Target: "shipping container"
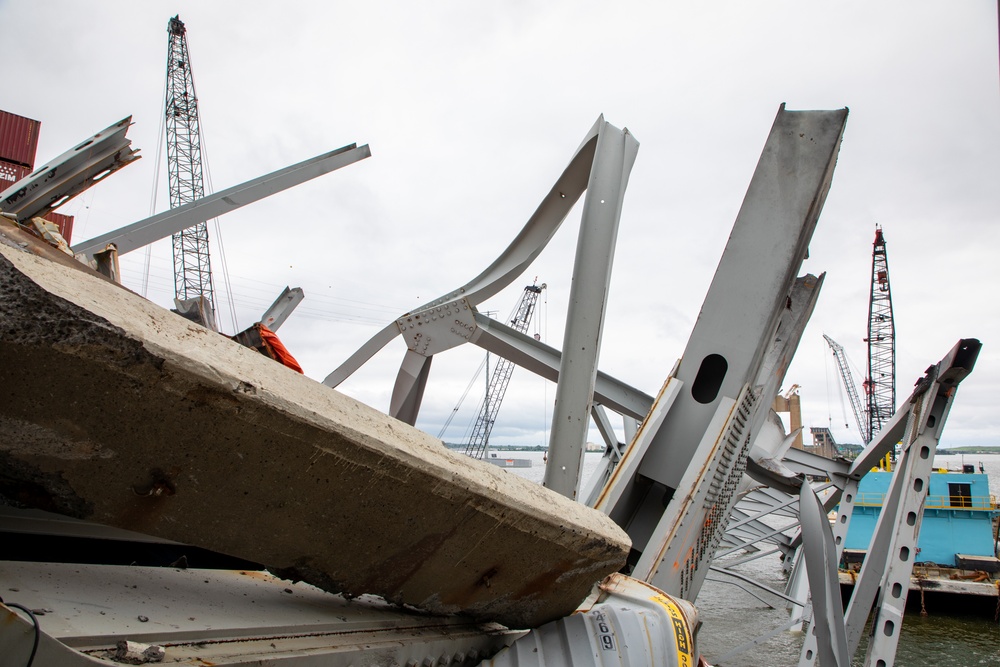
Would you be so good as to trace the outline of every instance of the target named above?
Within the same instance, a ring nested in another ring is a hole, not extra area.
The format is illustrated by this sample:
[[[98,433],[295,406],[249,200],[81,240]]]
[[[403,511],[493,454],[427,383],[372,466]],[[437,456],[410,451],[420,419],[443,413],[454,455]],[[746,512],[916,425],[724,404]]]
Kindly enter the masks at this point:
[[[2,160],[0,160],[0,192],[2,192],[10,187],[18,181],[29,175],[32,171],[29,167]]]
[[[0,160],[28,167],[29,172],[33,169],[39,136],[40,122],[4,111],[0,111]]]
[[[60,233],[68,244],[72,245],[72,236],[74,216],[60,214],[52,212],[43,217],[47,220],[56,224],[59,228]]]

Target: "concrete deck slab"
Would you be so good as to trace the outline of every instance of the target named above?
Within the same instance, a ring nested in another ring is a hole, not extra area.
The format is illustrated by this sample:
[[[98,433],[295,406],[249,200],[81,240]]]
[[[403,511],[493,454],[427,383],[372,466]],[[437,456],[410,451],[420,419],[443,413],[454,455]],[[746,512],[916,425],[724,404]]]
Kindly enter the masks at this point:
[[[21,504],[202,547],[266,564],[274,573],[352,595],[369,593],[436,613],[462,613],[514,627],[533,627],[571,613],[596,581],[621,567],[630,545],[627,536],[604,515],[496,468],[448,451],[436,439],[173,314],[98,276],[27,252],[3,226],[0,241],[0,495]]]

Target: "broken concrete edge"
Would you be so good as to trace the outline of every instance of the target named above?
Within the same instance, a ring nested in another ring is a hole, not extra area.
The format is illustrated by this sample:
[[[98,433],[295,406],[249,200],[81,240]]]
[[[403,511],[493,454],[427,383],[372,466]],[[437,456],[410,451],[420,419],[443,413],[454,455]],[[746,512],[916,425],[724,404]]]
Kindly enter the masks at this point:
[[[0,252],[19,272],[41,288],[104,320],[105,325],[122,331],[139,330],[129,336],[154,357],[163,360],[165,370],[204,379],[206,384],[219,384],[241,394],[241,399],[258,402],[318,428],[343,434],[375,454],[441,478],[450,478],[455,487],[433,490],[444,498],[450,493],[488,498],[477,509],[506,523],[506,512],[529,513],[540,520],[532,526],[539,538],[539,528],[567,544],[586,546],[596,540],[608,544],[608,559],[590,563],[563,576],[592,571],[594,581],[621,566],[631,544],[624,532],[605,515],[495,467],[447,450],[439,440],[275,363],[215,333],[182,319],[84,268],[73,273],[58,269],[19,243],[0,245]]]
[[[110,282],[110,280],[66,253],[62,252],[23,228],[13,220],[0,215],[0,244],[47,259],[56,263]],[[122,290],[126,288],[119,286]]]
[[[269,404],[288,414],[326,429],[343,433],[353,440],[362,442],[370,449],[410,467],[430,468],[432,473],[448,473],[455,480],[466,482],[460,489],[475,494],[487,495],[495,500],[503,497],[514,510],[530,509],[536,516],[541,506],[549,509],[543,520],[570,531],[575,524],[597,523],[592,527],[596,532],[619,536],[618,542],[627,550],[630,545],[628,536],[605,515],[501,469],[447,449],[440,440],[315,381],[300,375],[213,332],[179,318],[170,317],[187,335],[201,338],[200,344],[191,348],[181,364],[150,338],[144,343],[149,352],[159,358],[173,359],[164,362],[164,371],[174,368],[215,383],[224,383],[234,391],[252,395],[252,399]],[[238,377],[227,373],[215,360],[233,352],[245,363]],[[269,389],[279,384],[286,389],[298,389],[293,395],[275,393]],[[456,465],[472,473],[472,480],[455,472]],[[389,446],[388,441],[403,447]],[[159,308],[146,301],[151,308]],[[436,493],[448,492],[443,488]]]

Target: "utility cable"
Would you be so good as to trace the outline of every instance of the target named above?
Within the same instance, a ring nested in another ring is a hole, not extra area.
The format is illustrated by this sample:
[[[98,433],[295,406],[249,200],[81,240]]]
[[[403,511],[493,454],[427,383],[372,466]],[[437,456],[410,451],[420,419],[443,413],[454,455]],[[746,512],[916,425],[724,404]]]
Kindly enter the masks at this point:
[[[39,643],[40,637],[40,629],[38,619],[32,611],[26,607],[17,603],[6,602],[0,597],[0,604],[10,607],[18,609],[26,613],[33,623],[34,636],[32,649],[25,667],[32,667]]]

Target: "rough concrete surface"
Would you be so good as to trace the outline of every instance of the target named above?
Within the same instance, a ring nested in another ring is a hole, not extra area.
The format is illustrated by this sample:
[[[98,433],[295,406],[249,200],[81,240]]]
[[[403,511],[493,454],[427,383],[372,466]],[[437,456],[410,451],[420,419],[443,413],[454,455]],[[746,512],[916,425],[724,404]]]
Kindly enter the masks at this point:
[[[596,581],[621,567],[630,546],[627,536],[605,516],[501,470],[445,450],[440,441],[173,314],[89,272],[38,256],[13,242],[10,228],[0,228],[0,495],[10,501],[194,545],[262,563],[277,574],[348,594],[372,593],[436,613],[462,613],[514,627],[533,627],[571,613]]]

